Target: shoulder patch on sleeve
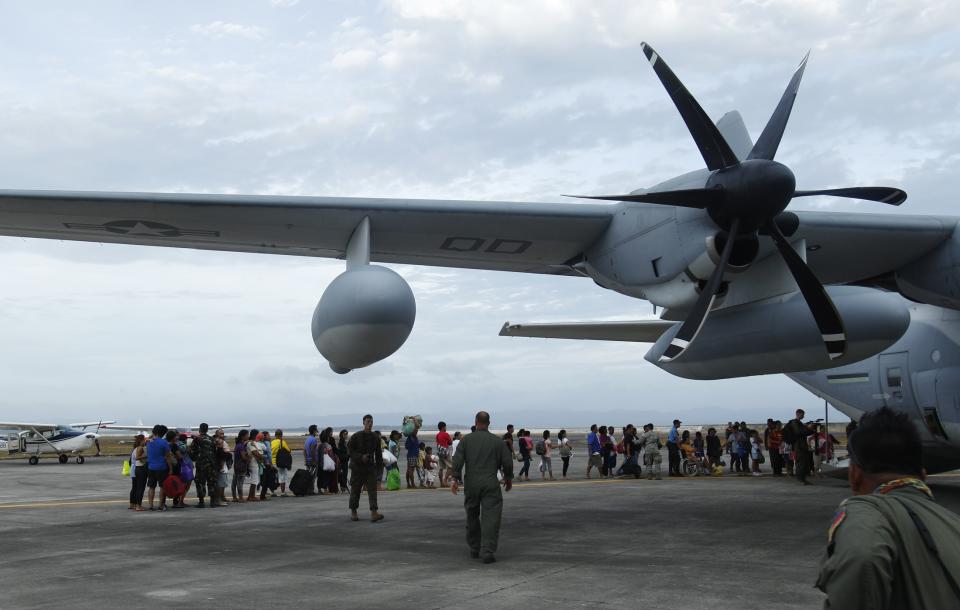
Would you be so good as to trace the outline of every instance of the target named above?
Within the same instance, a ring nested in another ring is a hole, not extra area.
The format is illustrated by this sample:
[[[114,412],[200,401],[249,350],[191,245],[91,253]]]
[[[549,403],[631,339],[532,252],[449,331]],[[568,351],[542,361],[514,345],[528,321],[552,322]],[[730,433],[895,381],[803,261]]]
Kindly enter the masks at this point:
[[[845,509],[842,505],[835,514],[828,531],[828,545],[832,544],[835,533],[846,517],[847,514]]]

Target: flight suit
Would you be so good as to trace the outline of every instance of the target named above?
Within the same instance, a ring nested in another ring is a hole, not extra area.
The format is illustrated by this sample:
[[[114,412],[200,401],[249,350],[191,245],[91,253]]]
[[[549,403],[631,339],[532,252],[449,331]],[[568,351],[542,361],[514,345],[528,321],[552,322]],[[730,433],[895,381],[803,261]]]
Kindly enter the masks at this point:
[[[195,485],[198,498],[203,499],[205,495],[213,499],[217,496],[216,492],[219,470],[217,463],[215,445],[212,437],[205,433],[194,438],[191,447],[191,456],[194,461],[196,470],[195,475]]]
[[[378,471],[383,468],[382,452],[377,434],[373,432],[360,431],[353,434],[348,440],[348,450],[350,458],[350,492],[349,507],[351,511],[355,511],[359,508],[360,496],[364,485],[366,485],[371,513],[378,511],[377,495]],[[370,456],[365,464],[361,459],[364,455]]]
[[[960,577],[960,516],[936,503],[929,489],[917,478],[903,478],[883,484],[870,495],[854,496],[842,502],[828,532],[828,545],[821,563],[816,586],[828,595],[823,608],[863,609],[934,608],[960,607],[960,588],[955,588]],[[929,547],[911,512],[926,531],[940,558]]]
[[[659,435],[653,429],[642,434],[640,438],[644,453],[643,458],[647,476],[648,479],[661,479],[661,474],[660,470],[662,461],[662,457],[660,451]]]
[[[487,555],[497,551],[502,511],[502,492],[497,476],[497,471],[502,470],[504,480],[513,480],[513,463],[511,451],[501,438],[485,430],[479,430],[465,436],[458,446],[453,459],[453,475],[456,480],[464,482],[464,505],[467,519],[466,530],[467,543],[472,551]]]

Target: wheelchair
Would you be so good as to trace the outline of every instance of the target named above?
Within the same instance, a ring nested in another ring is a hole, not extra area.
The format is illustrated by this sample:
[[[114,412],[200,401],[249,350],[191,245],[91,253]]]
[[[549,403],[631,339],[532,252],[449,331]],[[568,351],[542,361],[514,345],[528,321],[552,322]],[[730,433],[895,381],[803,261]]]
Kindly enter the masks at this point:
[[[699,476],[708,474],[703,465],[701,459],[696,457],[691,459],[685,457],[681,459],[680,470],[683,475],[688,476]]]

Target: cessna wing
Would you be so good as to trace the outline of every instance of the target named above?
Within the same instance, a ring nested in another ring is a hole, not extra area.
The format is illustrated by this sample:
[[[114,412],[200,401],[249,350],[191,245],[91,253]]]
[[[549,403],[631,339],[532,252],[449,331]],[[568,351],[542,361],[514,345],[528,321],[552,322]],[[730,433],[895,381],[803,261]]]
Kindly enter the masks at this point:
[[[0,190],[0,235],[292,255],[345,258],[348,239],[366,217],[374,230],[368,255],[371,261],[566,275],[580,275],[570,266],[609,225],[615,206],[607,205],[320,197],[305,197]]]
[[[133,424],[129,425],[121,424],[115,424],[111,422],[100,426],[101,429],[123,431],[132,431],[136,432],[148,430],[153,427],[142,424]],[[249,428],[251,424],[227,424],[225,425],[209,425],[209,430],[215,430],[219,428],[225,429],[236,429]],[[177,427],[171,428],[178,430],[189,430],[194,431],[199,430],[199,426],[192,426],[188,427]]]
[[[39,423],[17,422],[0,422],[0,429],[19,430],[42,432],[53,431],[64,426],[56,424]]]

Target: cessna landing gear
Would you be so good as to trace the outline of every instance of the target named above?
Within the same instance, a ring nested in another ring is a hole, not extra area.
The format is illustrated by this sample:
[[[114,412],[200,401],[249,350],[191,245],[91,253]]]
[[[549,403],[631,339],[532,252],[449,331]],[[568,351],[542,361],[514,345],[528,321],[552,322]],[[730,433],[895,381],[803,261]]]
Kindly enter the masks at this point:
[[[81,455],[76,457],[76,463],[79,464],[83,464],[85,460],[84,456]]]
[[[35,465],[38,463],[39,459],[37,456],[30,456],[28,461],[30,465]]]
[[[63,464],[67,463],[69,457],[65,454],[60,454],[58,458],[59,464]]]

